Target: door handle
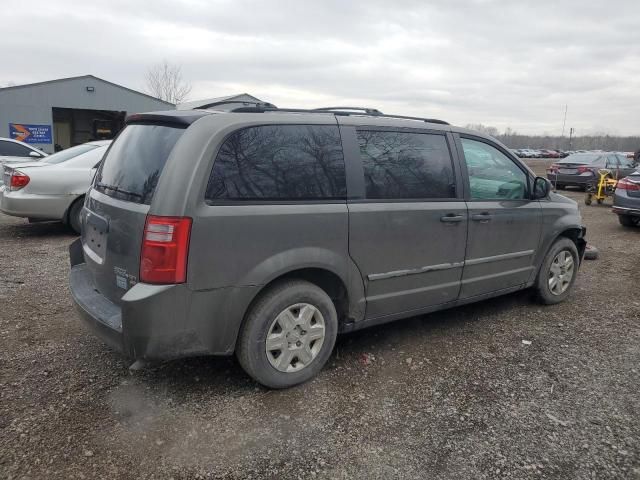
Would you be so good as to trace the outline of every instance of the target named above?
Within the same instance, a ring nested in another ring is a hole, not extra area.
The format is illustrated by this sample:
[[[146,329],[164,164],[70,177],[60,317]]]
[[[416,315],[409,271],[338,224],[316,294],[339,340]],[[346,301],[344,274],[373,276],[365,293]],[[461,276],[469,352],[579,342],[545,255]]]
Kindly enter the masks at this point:
[[[462,222],[464,218],[462,215],[458,215],[451,213],[442,216],[440,220],[445,223],[457,223]]]
[[[479,214],[474,214],[471,216],[472,220],[477,221],[484,223],[485,223],[491,220],[492,216],[489,212],[483,212]]]

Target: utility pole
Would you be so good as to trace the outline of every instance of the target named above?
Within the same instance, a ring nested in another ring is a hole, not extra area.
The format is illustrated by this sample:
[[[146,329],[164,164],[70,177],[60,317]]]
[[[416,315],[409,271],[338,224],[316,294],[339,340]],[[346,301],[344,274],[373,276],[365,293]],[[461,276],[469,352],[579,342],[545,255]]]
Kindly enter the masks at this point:
[[[565,129],[566,121],[567,116],[568,104],[565,104],[564,120],[563,121],[562,132],[561,137],[564,137],[564,133]]]
[[[569,140],[569,150],[573,149],[572,148],[572,137],[575,130],[572,126],[570,129]]]

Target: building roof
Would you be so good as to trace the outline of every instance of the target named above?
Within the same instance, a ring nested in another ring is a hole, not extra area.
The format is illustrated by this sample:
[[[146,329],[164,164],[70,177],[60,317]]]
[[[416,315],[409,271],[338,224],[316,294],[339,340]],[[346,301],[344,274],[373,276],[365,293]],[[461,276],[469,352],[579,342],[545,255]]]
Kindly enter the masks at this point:
[[[263,103],[263,101],[247,93],[243,93],[229,96],[211,98],[187,102],[176,105],[176,110],[191,110],[201,108],[211,108],[217,106],[217,105],[251,103]]]
[[[0,91],[12,90],[13,89],[26,88],[73,80],[84,79],[91,79],[99,81],[120,89],[128,91],[166,104],[171,106],[175,105],[173,104],[139,91],[128,88],[123,86],[100,78],[90,74],[81,76],[69,77],[27,84],[24,84],[0,88]]]

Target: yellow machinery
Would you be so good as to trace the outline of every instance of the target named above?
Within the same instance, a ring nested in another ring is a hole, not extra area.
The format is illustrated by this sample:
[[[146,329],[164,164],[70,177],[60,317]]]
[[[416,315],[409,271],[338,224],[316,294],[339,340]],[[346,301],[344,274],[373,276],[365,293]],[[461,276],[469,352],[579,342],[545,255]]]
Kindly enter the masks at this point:
[[[618,180],[614,178],[610,169],[599,169],[598,172],[599,178],[597,182],[588,184],[586,188],[585,203],[587,205],[591,205],[594,198],[595,198],[598,204],[602,204],[606,198],[613,195],[617,185]]]

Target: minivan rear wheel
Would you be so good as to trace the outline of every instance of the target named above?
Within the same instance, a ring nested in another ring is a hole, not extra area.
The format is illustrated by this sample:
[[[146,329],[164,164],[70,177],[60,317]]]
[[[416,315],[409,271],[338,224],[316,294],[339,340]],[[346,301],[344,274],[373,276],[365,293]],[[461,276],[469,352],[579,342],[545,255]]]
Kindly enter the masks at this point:
[[[564,301],[569,295],[576,278],[579,266],[579,259],[577,247],[573,241],[567,238],[559,238],[550,248],[542,263],[536,282],[535,288],[539,302],[546,304],[555,304]]]
[[[236,352],[237,357],[244,370],[259,383],[271,388],[287,388],[311,379],[320,371],[330,356],[336,340],[338,324],[336,309],[330,297],[319,287],[309,282],[301,280],[289,280],[274,286],[261,295],[250,310],[241,329]]]

